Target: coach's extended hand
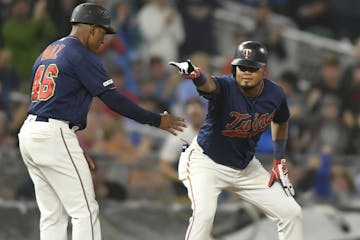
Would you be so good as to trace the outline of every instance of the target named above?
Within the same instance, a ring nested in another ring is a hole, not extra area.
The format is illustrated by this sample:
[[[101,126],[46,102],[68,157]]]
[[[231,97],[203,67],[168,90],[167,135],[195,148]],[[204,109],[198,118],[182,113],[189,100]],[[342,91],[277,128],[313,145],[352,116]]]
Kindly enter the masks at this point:
[[[161,115],[161,123],[159,127],[160,128],[171,133],[172,134],[176,136],[177,135],[176,131],[178,131],[182,132],[184,127],[186,127],[184,118],[180,117],[177,117],[170,114],[166,111],[164,111]]]

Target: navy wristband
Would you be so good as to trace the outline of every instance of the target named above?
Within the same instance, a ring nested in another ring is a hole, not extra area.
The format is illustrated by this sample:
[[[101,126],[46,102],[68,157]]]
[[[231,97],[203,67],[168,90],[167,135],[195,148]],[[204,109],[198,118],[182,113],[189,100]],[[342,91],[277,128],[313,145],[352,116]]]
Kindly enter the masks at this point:
[[[277,159],[281,159],[285,158],[286,146],[287,140],[275,140],[274,142],[273,140],[274,152],[274,158]]]
[[[195,85],[196,86],[200,86],[204,84],[205,84],[206,80],[206,78],[205,74],[201,73],[199,77],[194,79],[193,80],[193,81]]]

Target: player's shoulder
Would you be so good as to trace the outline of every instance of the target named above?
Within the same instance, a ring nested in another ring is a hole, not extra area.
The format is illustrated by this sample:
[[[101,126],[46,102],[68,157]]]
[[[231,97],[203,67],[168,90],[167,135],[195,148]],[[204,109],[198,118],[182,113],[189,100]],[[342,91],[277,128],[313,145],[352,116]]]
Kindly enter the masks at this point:
[[[264,90],[272,94],[278,95],[282,95],[281,96],[285,94],[282,87],[276,82],[270,79],[266,78],[264,78]]]
[[[221,85],[226,85],[235,83],[235,79],[234,79],[233,75],[221,75],[217,76],[213,76],[211,77]]]
[[[220,81],[234,81],[234,79],[233,75],[229,74],[230,75],[226,75],[212,76],[212,78],[213,78]]]
[[[272,90],[279,91],[283,91],[282,87],[276,82],[273,80],[266,78],[264,78],[264,83],[266,87]]]

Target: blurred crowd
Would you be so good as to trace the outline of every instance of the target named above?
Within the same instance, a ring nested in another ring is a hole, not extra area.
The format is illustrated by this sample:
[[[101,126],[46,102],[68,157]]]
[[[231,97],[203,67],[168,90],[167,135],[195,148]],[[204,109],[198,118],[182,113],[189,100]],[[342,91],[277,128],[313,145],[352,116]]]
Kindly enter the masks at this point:
[[[107,37],[98,54],[119,91],[143,107],[156,112],[166,111],[186,117],[190,129],[176,138],[160,130],[140,124],[113,113],[98,99],[93,100],[88,117],[87,129],[77,133],[82,147],[94,158],[98,165],[93,177],[98,198],[110,198],[119,200],[140,199],[167,201],[187,199],[182,185],[177,182],[176,167],[182,144],[188,144],[196,134],[206,114],[207,102],[199,96],[191,81],[180,78],[168,65],[168,61],[183,61],[189,58],[208,75],[231,74],[230,62],[233,56],[219,50],[214,31],[214,11],[222,5],[224,1],[216,0],[88,0],[111,9],[116,34]],[[333,156],[351,156],[359,161],[360,151],[360,39],[360,30],[356,24],[360,18],[360,2],[355,0],[303,0],[232,0],[249,6],[254,10],[253,19],[255,23],[254,28],[234,32],[232,45],[227,47],[233,52],[239,43],[248,39],[262,41],[270,51],[270,78],[279,83],[286,93],[291,113],[288,147],[290,175],[299,193],[312,193],[312,198],[339,203],[347,202],[360,194],[360,167],[332,163]],[[71,26],[69,20],[74,6],[85,1],[65,0],[0,0],[0,144],[4,147],[17,148],[17,133],[27,113],[33,63],[44,47],[52,41],[69,34]],[[280,14],[291,19],[299,29],[337,40],[352,42],[355,50],[350,63],[342,63],[340,56],[330,55],[321,59],[322,65],[318,70],[320,78],[307,79],[308,88],[303,88],[299,70],[286,67],[291,60],[282,36],[283,26],[269,24],[268,17],[273,13]],[[272,151],[271,133],[269,128],[263,135],[257,147],[257,153],[262,156],[271,156]],[[30,179],[25,179],[10,198],[33,198]],[[271,165],[271,157],[269,161],[265,165]]]

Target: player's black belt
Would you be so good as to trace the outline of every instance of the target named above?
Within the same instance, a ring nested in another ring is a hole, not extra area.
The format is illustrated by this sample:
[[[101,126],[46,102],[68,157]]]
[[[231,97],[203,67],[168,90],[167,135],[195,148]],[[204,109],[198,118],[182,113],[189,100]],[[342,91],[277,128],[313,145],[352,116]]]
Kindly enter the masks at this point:
[[[44,122],[49,122],[49,118],[40,116],[36,116],[36,117],[35,121]],[[71,129],[75,128],[75,131],[79,129],[79,127],[70,123],[68,123],[69,128]]]
[[[35,121],[45,122],[49,122],[49,118],[40,116],[37,116]]]

